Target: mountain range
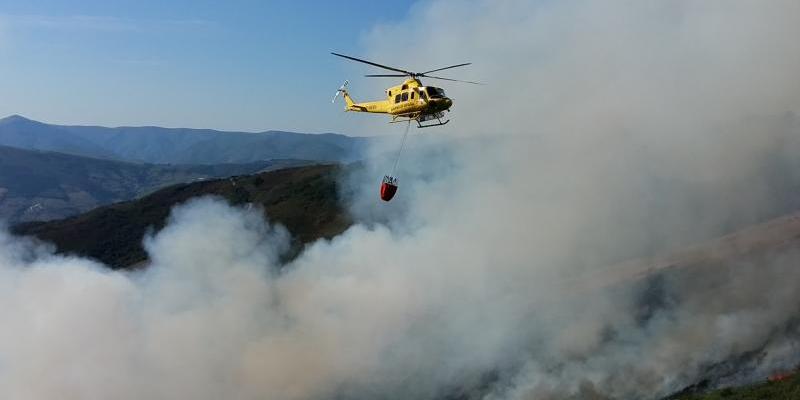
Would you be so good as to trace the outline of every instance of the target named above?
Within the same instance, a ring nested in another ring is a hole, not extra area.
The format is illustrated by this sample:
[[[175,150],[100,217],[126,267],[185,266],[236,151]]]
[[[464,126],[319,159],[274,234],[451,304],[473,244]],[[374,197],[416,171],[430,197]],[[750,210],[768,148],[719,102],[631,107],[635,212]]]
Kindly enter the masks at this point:
[[[54,125],[36,121],[17,115],[0,119],[0,219],[12,223],[58,219],[81,213],[102,205],[133,199],[168,185],[206,179],[248,174],[294,166],[318,163],[341,163],[360,159],[369,144],[378,139],[347,136],[333,133],[313,134],[273,131],[255,133],[218,131],[214,130],[152,127],[115,127]]]
[[[261,171],[308,164],[313,162],[300,160],[265,160],[239,164],[195,165],[176,165],[135,163],[79,156],[47,151],[29,150],[0,146],[0,219],[13,223],[25,221],[58,219],[84,212],[98,206],[136,198],[162,187],[178,183],[254,173]]]
[[[52,151],[89,157],[136,162],[186,164],[246,163],[271,159],[300,159],[333,162],[346,162],[360,159],[371,138],[347,136],[333,133],[311,134],[277,131],[268,131],[255,133],[221,131],[206,129],[147,127],[115,127],[55,125],[36,121],[17,115],[0,119],[0,145],[32,150]]]

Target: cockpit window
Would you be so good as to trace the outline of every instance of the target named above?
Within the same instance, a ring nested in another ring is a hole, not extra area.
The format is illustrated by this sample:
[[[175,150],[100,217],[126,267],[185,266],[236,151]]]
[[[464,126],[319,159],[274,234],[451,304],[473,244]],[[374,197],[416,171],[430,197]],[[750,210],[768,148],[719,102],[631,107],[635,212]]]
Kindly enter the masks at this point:
[[[405,92],[403,93],[402,94],[402,101],[407,101],[408,99],[408,94],[409,93]]]
[[[430,98],[441,98],[445,97],[445,94],[443,90],[439,88],[431,87],[427,87],[426,90],[427,93]]]

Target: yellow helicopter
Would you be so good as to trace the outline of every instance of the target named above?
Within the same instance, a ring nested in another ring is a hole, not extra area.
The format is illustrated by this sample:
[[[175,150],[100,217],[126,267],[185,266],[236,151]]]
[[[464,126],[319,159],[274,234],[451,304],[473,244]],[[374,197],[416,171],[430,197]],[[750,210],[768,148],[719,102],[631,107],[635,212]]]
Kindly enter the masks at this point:
[[[379,64],[369,61],[336,53],[330,53],[337,56],[399,73],[397,74],[379,74],[365,75],[365,77],[408,77],[402,84],[385,89],[387,99],[381,100],[357,103],[351,97],[346,89],[349,81],[345,81],[333,97],[332,104],[341,93],[346,104],[345,111],[389,114],[393,118],[389,123],[417,121],[418,128],[446,125],[450,120],[442,121],[445,111],[449,111],[453,103],[452,99],[446,97],[444,90],[437,87],[423,85],[419,78],[426,78],[475,84],[481,83],[427,75],[427,74],[448,69],[470,65],[472,63],[464,63],[418,73]],[[423,122],[435,120],[439,122],[424,125]]]

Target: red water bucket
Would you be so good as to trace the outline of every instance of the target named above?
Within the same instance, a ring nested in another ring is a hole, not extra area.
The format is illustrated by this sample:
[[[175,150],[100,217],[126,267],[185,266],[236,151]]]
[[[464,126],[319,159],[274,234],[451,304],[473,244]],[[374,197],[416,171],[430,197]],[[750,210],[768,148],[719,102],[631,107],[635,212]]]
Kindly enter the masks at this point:
[[[383,181],[380,188],[380,195],[381,199],[388,202],[393,198],[397,191],[398,186],[397,185],[397,179],[393,177],[386,175],[388,176],[384,176]]]

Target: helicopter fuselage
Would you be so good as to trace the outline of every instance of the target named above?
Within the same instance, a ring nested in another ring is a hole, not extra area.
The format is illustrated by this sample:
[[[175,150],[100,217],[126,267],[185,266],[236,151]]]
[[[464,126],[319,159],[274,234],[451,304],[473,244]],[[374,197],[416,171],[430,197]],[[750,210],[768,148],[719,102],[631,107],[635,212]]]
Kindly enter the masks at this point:
[[[386,99],[382,100],[358,103],[352,100],[347,91],[342,90],[346,105],[345,111],[347,111],[390,114],[395,118],[401,117],[416,118],[422,116],[436,114],[448,110],[453,104],[452,100],[446,97],[443,90],[437,87],[423,86],[419,80],[412,78],[405,81],[399,85],[386,89]]]

